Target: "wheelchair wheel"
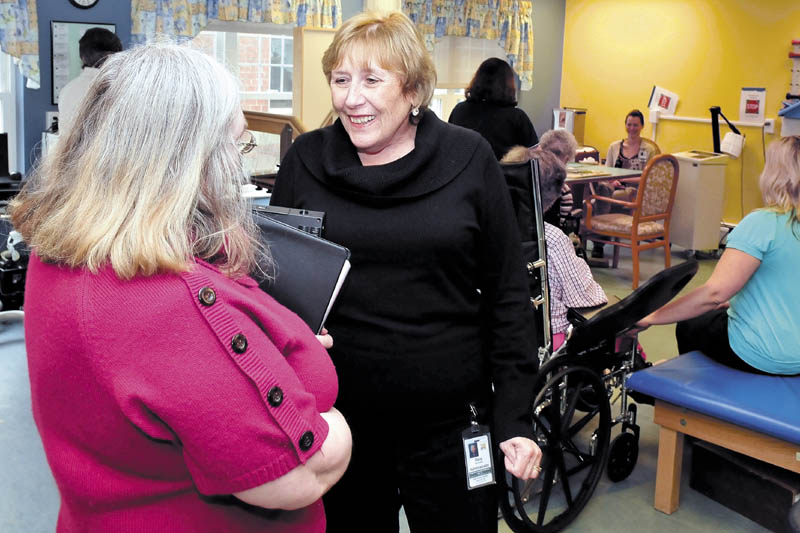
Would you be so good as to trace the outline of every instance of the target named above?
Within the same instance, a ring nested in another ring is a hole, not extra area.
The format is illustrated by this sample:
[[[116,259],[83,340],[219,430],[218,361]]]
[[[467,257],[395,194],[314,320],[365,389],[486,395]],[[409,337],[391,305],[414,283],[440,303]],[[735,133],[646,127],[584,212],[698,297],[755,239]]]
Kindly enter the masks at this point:
[[[627,478],[632,472],[637,462],[639,449],[638,438],[632,432],[623,432],[614,439],[610,447],[607,469],[608,478],[613,482],[619,482]]]
[[[601,476],[607,460],[611,425],[610,407],[603,382],[595,372],[583,366],[561,366],[573,358],[560,358],[543,366],[536,383],[533,410],[533,430],[543,454],[542,471],[536,479],[526,482],[509,475],[501,476],[505,491],[501,495],[501,507],[509,527],[516,532],[549,533],[559,531],[576,518],[591,496]],[[587,412],[580,412],[575,408],[587,394],[594,398],[603,399]]]

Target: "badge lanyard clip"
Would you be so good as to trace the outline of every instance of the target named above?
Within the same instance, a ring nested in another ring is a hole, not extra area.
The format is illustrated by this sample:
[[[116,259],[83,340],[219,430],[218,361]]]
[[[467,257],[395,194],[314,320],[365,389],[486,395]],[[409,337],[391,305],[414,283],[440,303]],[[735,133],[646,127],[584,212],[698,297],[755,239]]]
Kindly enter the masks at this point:
[[[471,490],[483,486],[495,484],[495,476],[493,462],[493,452],[489,427],[480,425],[478,421],[478,412],[474,403],[469,403],[470,417],[470,426],[462,432],[462,438],[466,468],[467,488]]]
[[[470,417],[470,424],[471,422],[470,431],[473,433],[479,433],[480,429],[477,418],[478,414],[474,403],[469,403]]]

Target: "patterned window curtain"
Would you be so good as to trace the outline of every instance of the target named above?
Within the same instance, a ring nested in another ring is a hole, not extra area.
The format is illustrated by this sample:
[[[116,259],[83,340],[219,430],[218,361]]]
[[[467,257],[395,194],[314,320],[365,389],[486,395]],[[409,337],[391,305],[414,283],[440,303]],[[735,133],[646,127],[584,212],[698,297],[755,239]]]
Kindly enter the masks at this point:
[[[28,80],[28,88],[39,88],[40,81],[39,62],[38,29],[38,20],[36,4],[36,0],[0,0],[0,46],[4,52],[18,59],[21,72]]]
[[[191,39],[206,27],[209,20],[276,23],[315,28],[335,28],[341,24],[341,0],[131,0],[132,18],[132,44],[142,44],[154,39],[156,35],[164,35],[179,42]]]
[[[521,81],[521,89],[528,90],[532,87],[533,75],[533,53],[532,0],[403,0],[403,11],[417,26],[425,39],[427,48],[432,51],[435,42],[445,36],[462,36],[491,40],[497,40],[506,52],[508,62],[519,76]]]

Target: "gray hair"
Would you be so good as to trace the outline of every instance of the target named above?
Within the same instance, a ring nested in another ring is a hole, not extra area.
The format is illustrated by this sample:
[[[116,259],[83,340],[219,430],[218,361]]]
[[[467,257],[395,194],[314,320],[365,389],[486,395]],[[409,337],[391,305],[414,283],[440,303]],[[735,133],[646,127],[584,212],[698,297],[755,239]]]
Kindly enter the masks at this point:
[[[572,133],[562,129],[558,129],[545,132],[540,139],[539,148],[555,154],[564,164],[574,160],[578,148],[578,144]]]
[[[539,147],[531,149],[520,146],[513,146],[500,161],[501,164],[520,164],[535,159],[539,162],[541,203],[544,211],[550,208],[561,196],[561,191],[566,179],[566,166],[551,152],[543,150]]]
[[[96,271],[108,263],[122,279],[159,272],[179,272],[191,269],[195,256],[208,261],[220,258],[219,264],[228,274],[246,274],[254,268],[258,246],[256,229],[246,200],[241,195],[241,185],[249,181],[236,146],[232,127],[241,112],[236,79],[215,60],[198,51],[168,43],[156,43],[109,56],[80,106],[74,127],[38,167],[28,185],[12,204],[13,223],[43,259]]]
[[[540,180],[541,202],[543,210],[547,210],[561,197],[561,191],[566,179],[566,168],[555,154],[544,150],[535,150],[531,156],[539,161],[540,175]]]

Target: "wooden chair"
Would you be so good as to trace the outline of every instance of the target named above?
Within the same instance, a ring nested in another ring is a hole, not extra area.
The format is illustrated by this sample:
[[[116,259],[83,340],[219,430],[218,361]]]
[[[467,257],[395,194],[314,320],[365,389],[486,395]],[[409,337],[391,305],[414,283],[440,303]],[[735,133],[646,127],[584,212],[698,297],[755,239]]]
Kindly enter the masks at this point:
[[[614,245],[613,268],[618,267],[619,247],[631,248],[633,263],[633,289],[637,288],[639,280],[639,251],[663,246],[665,254],[665,267],[670,267],[669,230],[670,216],[676,192],[679,172],[678,162],[672,155],[664,154],[652,158],[644,170],[640,180],[637,196],[633,203],[596,195],[584,200],[586,214],[581,239],[584,245],[587,238],[599,242]],[[630,209],[631,214],[613,213],[593,216],[591,200],[598,202],[604,202]]]
[[[594,163],[600,164],[601,160],[599,150],[593,146],[584,145],[578,148],[574,160],[576,162],[580,162],[586,159],[590,158],[594,159]]]

